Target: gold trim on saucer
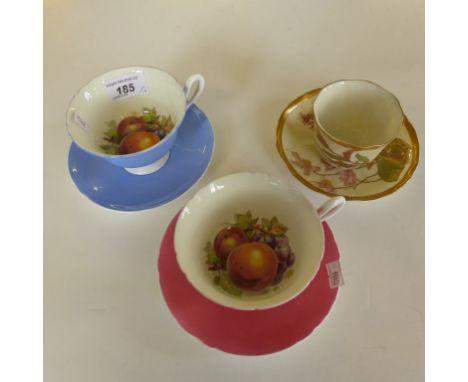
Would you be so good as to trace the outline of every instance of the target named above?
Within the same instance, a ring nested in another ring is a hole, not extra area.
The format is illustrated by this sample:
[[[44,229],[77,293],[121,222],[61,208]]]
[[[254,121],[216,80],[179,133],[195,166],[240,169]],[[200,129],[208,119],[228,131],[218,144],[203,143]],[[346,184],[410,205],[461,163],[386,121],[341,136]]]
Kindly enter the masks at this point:
[[[307,187],[319,193],[331,196],[336,196],[341,194],[328,192],[312,184],[297,171],[290,162],[285,153],[282,140],[282,134],[286,120],[291,112],[303,101],[316,97],[316,96],[322,88],[317,88],[302,95],[290,102],[279,117],[276,133],[276,146],[279,153],[292,175]],[[410,138],[412,151],[411,162],[403,177],[394,185],[384,191],[375,194],[360,196],[349,196],[341,195],[347,200],[357,200],[366,201],[378,199],[393,193],[403,186],[412,176],[419,162],[419,144],[416,131],[408,119],[405,114],[403,124]]]

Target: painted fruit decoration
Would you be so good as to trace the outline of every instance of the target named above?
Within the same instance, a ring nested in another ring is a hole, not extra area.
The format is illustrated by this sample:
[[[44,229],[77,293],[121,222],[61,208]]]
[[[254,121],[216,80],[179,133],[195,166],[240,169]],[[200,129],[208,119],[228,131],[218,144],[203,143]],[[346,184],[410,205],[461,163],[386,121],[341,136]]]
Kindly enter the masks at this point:
[[[226,262],[228,256],[233,249],[241,244],[245,243],[249,241],[247,236],[245,232],[241,229],[237,227],[234,226],[225,228],[218,232],[214,240],[214,250],[217,257]]]
[[[152,146],[160,141],[159,137],[155,134],[151,132],[147,131],[139,131],[130,133],[122,138],[119,147],[119,155],[129,154],[144,150]]]
[[[228,224],[217,233],[212,244],[208,241],[204,249],[206,253],[206,263],[209,269],[214,274],[214,283],[230,294],[241,297],[244,292],[251,293],[259,292],[264,293],[277,288],[279,283],[293,273],[292,267],[295,261],[295,256],[290,247],[289,240],[286,234],[288,228],[275,217],[268,219],[254,218],[249,210],[246,214],[236,214],[234,222]]]
[[[119,123],[117,127],[117,135],[122,138],[131,133],[141,131],[145,131],[147,127],[147,123],[142,117],[134,116],[130,116],[122,119]]]
[[[134,115],[124,117],[118,124],[113,120],[106,123],[108,128],[104,133],[103,139],[106,143],[100,146],[105,153],[113,155],[123,155],[130,154],[144,150],[156,144],[165,138],[172,130],[174,126],[171,116],[166,117],[157,113],[156,108],[151,108],[142,107],[142,113],[134,113]]]
[[[269,286],[273,281],[276,276],[278,269],[278,258],[275,252],[269,245],[259,242],[252,242],[243,244],[233,249],[228,258],[226,267],[228,275],[236,286],[248,290],[259,291]]]

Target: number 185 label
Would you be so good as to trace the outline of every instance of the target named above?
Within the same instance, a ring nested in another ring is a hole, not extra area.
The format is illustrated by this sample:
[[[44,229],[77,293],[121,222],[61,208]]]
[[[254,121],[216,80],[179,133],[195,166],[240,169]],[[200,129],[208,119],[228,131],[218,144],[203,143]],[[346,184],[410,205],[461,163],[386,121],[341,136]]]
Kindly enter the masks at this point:
[[[126,76],[123,76],[106,81],[105,84],[109,97],[114,101],[120,100],[126,98],[137,95],[144,94],[148,94],[148,88],[145,81],[143,73],[133,73]]]

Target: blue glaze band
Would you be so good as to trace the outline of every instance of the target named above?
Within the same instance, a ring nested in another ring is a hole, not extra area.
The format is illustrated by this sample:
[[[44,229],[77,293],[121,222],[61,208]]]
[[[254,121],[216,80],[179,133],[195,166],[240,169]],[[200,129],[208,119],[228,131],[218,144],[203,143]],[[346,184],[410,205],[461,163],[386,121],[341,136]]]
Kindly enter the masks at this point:
[[[70,176],[80,192],[99,205],[110,209],[122,211],[137,211],[161,206],[174,200],[191,188],[204,174],[211,160],[214,144],[214,137],[212,125],[206,116],[196,105],[192,105],[187,111],[184,119],[179,128],[167,162],[160,170],[148,175],[134,175],[102,158],[90,154],[73,143],[70,148],[68,161]],[[138,167],[133,164],[125,167]]]

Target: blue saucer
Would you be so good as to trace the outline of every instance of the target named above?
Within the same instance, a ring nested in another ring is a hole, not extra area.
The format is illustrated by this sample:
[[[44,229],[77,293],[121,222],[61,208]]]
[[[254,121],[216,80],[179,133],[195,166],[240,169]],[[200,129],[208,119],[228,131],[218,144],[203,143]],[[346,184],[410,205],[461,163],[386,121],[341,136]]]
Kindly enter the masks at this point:
[[[121,168],[95,156],[88,154],[73,143],[70,148],[68,162],[70,175],[80,192],[99,205],[110,209],[122,211],[137,211],[161,206],[172,201],[180,196],[193,186],[204,174],[210,162],[213,153],[214,137],[212,125],[206,116],[196,105],[192,105],[187,111],[184,120],[179,129],[176,140],[171,149],[168,161],[160,170],[148,175],[134,175]]]

